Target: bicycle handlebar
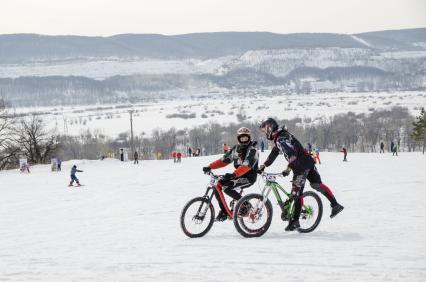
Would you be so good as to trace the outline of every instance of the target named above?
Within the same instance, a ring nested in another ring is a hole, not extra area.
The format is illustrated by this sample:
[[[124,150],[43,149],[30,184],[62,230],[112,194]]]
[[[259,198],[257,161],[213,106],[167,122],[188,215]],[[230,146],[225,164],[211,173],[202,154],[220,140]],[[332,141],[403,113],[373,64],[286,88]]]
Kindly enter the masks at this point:
[[[221,175],[217,175],[210,171],[208,172],[207,172],[204,174],[211,176],[215,178],[219,178],[220,176]]]
[[[281,173],[269,173],[262,171],[258,171],[260,175],[265,177],[270,176],[275,176],[286,177]]]

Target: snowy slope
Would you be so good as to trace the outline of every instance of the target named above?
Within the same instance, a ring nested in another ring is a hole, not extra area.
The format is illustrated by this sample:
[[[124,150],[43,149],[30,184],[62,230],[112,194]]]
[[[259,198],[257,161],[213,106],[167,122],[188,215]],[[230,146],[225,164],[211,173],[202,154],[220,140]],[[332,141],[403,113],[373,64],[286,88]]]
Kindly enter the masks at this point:
[[[347,163],[342,163],[340,153],[323,153],[319,169],[324,181],[333,189],[337,197],[346,208],[343,213],[333,220],[327,218],[330,211],[324,197],[325,215],[318,229],[310,234],[286,233],[277,215],[278,207],[274,204],[275,216],[270,230],[261,238],[245,239],[236,232],[231,222],[217,223],[203,239],[188,239],[179,228],[179,213],[188,200],[203,193],[208,177],[201,173],[201,167],[218,156],[184,159],[182,164],[175,165],[170,161],[144,161],[138,166],[113,160],[65,162],[61,173],[52,173],[49,166],[34,166],[30,174],[21,174],[16,171],[0,171],[0,280],[11,281],[269,281],[424,281],[426,274],[426,234],[424,206],[426,202],[426,175],[422,170],[426,165],[426,158],[419,153],[402,153],[398,158],[387,154],[349,154]],[[85,171],[78,176],[86,186],[79,188],[67,188],[70,166],[75,163]],[[283,161],[280,156],[276,164],[270,171],[275,171],[282,167]],[[257,192],[262,182],[259,181],[246,192]],[[289,186],[288,178],[284,183]]]

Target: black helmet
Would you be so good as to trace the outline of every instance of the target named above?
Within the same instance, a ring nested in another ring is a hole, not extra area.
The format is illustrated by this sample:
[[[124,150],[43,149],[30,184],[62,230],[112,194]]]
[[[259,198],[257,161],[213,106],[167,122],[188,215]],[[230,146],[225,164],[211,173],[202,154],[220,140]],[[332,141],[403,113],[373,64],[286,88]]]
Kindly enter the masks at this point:
[[[265,133],[267,139],[269,140],[273,140],[273,133],[277,131],[279,128],[278,124],[273,118],[269,118],[264,121],[263,121],[259,127],[261,131]]]

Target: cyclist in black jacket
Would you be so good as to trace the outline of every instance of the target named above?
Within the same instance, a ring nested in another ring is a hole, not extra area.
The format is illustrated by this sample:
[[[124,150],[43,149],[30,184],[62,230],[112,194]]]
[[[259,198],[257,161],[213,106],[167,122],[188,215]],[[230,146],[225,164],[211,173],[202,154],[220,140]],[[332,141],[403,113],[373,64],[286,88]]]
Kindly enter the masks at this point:
[[[289,223],[285,230],[288,231],[292,231],[299,228],[299,219],[302,203],[302,198],[301,198],[306,180],[307,178],[309,180],[311,187],[323,194],[330,202],[332,210],[330,217],[332,218],[342,211],[344,207],[339,204],[331,191],[326,185],[322,183],[321,178],[315,166],[315,162],[309,155],[298,140],[284,128],[279,128],[278,124],[273,118],[269,118],[260,124],[260,128],[268,140],[274,141],[275,146],[273,148],[266,161],[258,168],[262,171],[273,163],[281,150],[288,163],[287,169],[283,171],[283,175],[288,176],[292,170],[293,172],[292,194],[295,202],[295,210],[293,218]]]

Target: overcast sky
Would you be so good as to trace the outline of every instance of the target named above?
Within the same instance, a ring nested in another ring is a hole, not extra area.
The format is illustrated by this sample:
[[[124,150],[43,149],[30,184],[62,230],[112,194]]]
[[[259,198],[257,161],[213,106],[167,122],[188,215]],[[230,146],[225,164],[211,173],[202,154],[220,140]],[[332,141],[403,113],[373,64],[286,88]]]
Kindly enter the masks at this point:
[[[426,27],[426,0],[0,0],[0,34],[19,33],[94,35],[105,36],[122,33],[146,33],[177,34],[199,32],[232,31],[267,31],[279,33],[315,32],[353,33],[378,30]]]

